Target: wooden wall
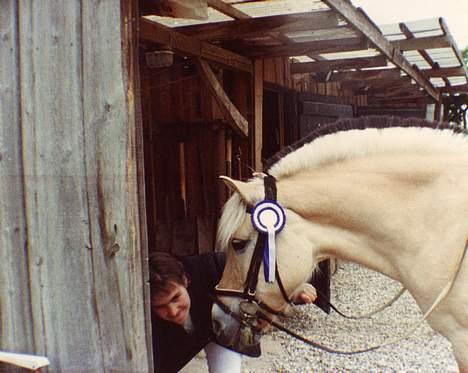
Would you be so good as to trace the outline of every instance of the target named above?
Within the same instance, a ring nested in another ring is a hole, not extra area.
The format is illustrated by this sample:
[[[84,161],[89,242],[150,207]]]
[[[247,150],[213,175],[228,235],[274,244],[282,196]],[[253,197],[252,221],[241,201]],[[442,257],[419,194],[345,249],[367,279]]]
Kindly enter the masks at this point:
[[[151,370],[151,356],[144,310],[144,284],[138,203],[135,107],[137,103],[134,85],[133,46],[135,9],[126,2],[31,1],[2,1],[0,16],[0,321],[0,350],[48,356],[51,362],[49,372],[84,371],[102,372],[107,371],[145,372]]]
[[[144,127],[146,190],[149,246],[151,250],[167,251],[180,255],[185,255],[214,250],[216,227],[220,210],[228,196],[226,188],[218,179],[218,175],[229,175],[241,178],[248,175],[247,166],[249,162],[248,139],[242,139],[232,131],[224,119],[218,106],[200,77],[195,63],[177,56],[173,66],[166,68],[150,68],[146,65],[143,50],[141,58],[142,106]],[[241,73],[217,70],[218,78],[233,101],[247,119],[251,116],[250,78]]]

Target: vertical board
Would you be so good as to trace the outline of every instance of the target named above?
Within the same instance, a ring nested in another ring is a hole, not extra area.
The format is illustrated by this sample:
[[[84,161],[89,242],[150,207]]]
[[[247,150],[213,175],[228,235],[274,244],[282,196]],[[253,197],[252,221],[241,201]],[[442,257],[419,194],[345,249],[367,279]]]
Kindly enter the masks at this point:
[[[2,325],[7,325],[0,335],[0,349],[45,355],[51,360],[51,372],[72,371],[108,371],[113,370],[145,372],[150,369],[144,311],[135,145],[134,96],[125,68],[128,62],[122,55],[122,34],[121,24],[131,28],[130,18],[121,20],[121,2],[24,1],[4,3],[0,17],[0,55],[2,66],[2,98],[0,120],[0,163],[3,177],[0,189],[1,215],[1,251],[0,278],[7,286],[0,289],[0,310]]]
[[[146,371],[148,354],[144,314],[142,266],[137,195],[136,144],[134,115],[135,97],[128,80],[128,56],[122,54],[121,44],[126,48],[131,41],[127,40],[131,25],[135,25],[136,14],[121,13],[118,2],[91,1],[82,3],[83,117],[84,154],[90,236],[92,276],[96,298],[95,310],[99,329],[99,340],[104,342],[100,343],[101,354],[105,369]]]
[[[35,352],[48,356],[55,371],[80,368],[90,369],[102,366],[99,339],[99,333],[95,310],[91,262],[89,254],[89,225],[85,183],[83,123],[81,45],[80,35],[81,11],[79,3],[22,1],[19,6],[21,15],[19,19],[20,73],[22,146],[24,170],[24,179],[31,300]]]
[[[18,4],[14,1],[3,2],[0,14],[0,190],[0,350],[10,350],[25,353],[34,351],[34,346],[32,326],[31,297],[29,286],[29,270],[23,182],[23,169],[21,141],[21,119],[19,111],[21,96],[20,98],[18,75],[19,54],[18,45]]]

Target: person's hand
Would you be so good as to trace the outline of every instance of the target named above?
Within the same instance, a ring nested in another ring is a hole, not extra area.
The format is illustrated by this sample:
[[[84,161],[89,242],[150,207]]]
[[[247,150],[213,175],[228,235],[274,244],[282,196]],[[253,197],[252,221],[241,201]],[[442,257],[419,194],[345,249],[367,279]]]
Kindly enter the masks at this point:
[[[313,302],[314,302],[317,297],[316,289],[312,285],[308,283],[303,283],[305,284],[300,285],[293,293],[291,297],[292,302],[296,304],[309,304]]]

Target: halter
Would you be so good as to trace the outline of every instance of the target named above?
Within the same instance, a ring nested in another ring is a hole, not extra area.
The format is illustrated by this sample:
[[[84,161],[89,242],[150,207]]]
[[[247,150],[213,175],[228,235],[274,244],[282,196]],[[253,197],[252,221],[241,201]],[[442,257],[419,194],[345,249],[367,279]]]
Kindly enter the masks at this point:
[[[263,260],[266,282],[272,282],[276,279],[282,295],[284,299],[288,304],[292,304],[284,288],[276,263],[275,247],[275,233],[278,233],[283,228],[285,221],[284,212],[281,207],[277,202],[276,178],[267,174],[264,178],[265,199],[248,210],[252,217],[252,224],[258,232],[258,236],[248,271],[243,291],[215,287],[215,295],[220,296],[237,297],[246,300],[240,304],[241,312],[241,316],[250,317],[255,314],[259,307],[272,314],[279,315],[280,311],[274,309],[263,302],[256,298],[256,290],[260,268]],[[216,303],[220,304],[221,302],[216,296]]]

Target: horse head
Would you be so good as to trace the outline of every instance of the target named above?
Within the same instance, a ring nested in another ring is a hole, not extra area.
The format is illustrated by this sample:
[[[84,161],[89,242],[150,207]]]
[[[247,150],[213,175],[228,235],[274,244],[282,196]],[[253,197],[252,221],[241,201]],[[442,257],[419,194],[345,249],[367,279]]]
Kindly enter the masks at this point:
[[[267,178],[257,177],[248,182],[237,181],[226,177],[221,178],[234,193],[224,207],[219,226],[217,240],[218,249],[226,252],[226,265],[222,278],[217,287],[218,300],[214,305],[212,311],[213,329],[219,343],[248,355],[258,356],[260,334],[267,324],[258,318],[257,310],[270,316],[284,312],[292,293],[311,276],[315,261],[311,245],[301,233],[307,223],[302,217],[286,206],[281,205],[281,200],[273,201],[265,187]],[[257,224],[265,223],[265,219],[271,218],[273,226],[278,216],[284,213],[281,227],[268,238],[268,229],[259,232]],[[310,250],[294,250],[295,247],[310,247]],[[277,273],[288,273],[288,277],[280,278]],[[262,210],[260,206],[267,199],[267,205]],[[272,251],[274,258],[266,258]],[[268,207],[273,204],[273,213]],[[257,216],[260,222],[254,223]]]

